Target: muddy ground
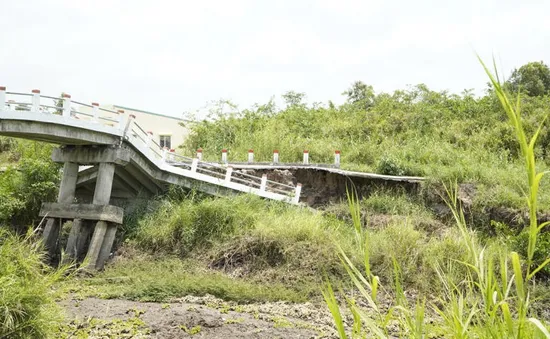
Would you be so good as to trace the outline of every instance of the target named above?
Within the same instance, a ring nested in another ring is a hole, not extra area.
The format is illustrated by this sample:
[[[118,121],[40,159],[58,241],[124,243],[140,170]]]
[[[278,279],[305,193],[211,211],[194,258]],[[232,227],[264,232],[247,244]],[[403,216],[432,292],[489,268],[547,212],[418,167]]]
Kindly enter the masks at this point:
[[[210,296],[196,297],[189,296],[167,303],[140,302],[116,299],[87,298],[82,300],[71,298],[61,301],[60,305],[65,308],[69,324],[63,326],[61,337],[68,338],[183,338],[187,337],[200,338],[308,338],[335,337],[336,334],[332,327],[332,319],[325,305],[276,303],[241,305],[226,303],[219,299]]]

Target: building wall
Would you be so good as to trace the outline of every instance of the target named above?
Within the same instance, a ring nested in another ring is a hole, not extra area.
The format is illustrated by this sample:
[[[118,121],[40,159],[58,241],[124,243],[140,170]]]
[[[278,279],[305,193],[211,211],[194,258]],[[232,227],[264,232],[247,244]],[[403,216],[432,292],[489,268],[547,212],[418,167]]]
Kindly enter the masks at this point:
[[[187,129],[180,125],[180,122],[184,122],[184,120],[179,118],[141,110],[115,105],[101,105],[101,107],[107,109],[115,111],[124,110],[124,114],[128,117],[131,113],[136,116],[136,123],[142,127],[146,132],[151,131],[156,142],[160,144],[161,136],[170,136],[171,142],[170,148],[177,149],[184,141],[189,132]],[[91,113],[91,108],[86,107],[82,107],[78,110],[87,113]]]
[[[175,149],[183,143],[189,132],[187,129],[180,125],[180,122],[184,122],[184,120],[178,118],[145,111],[114,105],[114,110],[123,109],[126,115],[133,114],[136,116],[136,123],[140,125],[145,131],[152,131],[155,141],[160,144],[160,136],[170,136],[171,140],[171,148]]]

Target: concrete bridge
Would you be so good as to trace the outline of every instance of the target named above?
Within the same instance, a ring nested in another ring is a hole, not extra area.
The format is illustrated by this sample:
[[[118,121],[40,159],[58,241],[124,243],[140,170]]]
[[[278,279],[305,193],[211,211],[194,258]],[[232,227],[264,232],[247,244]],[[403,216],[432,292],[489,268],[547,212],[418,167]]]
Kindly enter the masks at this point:
[[[87,104],[75,101],[66,93],[62,98],[42,95],[38,89],[29,93],[7,92],[5,87],[0,87],[0,135],[52,143],[60,145],[52,154],[53,161],[63,164],[63,173],[57,201],[43,204],[40,214],[47,219],[43,234],[44,242],[51,256],[57,254],[61,227],[65,221],[73,221],[65,251],[69,259],[86,260],[91,269],[101,269],[109,255],[114,241],[117,228],[123,221],[123,209],[111,203],[115,198],[130,199],[138,197],[148,197],[163,191],[171,184],[182,186],[216,196],[227,196],[244,193],[254,194],[269,199],[295,204],[299,203],[301,186],[270,180],[266,174],[260,177],[233,171],[233,167],[203,162],[196,158],[183,157],[159,146],[132,115],[126,116],[122,110],[114,111],[101,108],[97,103]]]

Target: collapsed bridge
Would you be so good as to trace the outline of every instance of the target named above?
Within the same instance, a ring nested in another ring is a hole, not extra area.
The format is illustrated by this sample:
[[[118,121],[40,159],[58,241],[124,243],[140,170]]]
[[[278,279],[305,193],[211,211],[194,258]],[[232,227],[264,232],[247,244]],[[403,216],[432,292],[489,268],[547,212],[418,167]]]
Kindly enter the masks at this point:
[[[0,135],[52,143],[60,145],[52,154],[53,161],[64,164],[57,202],[44,203],[39,214],[47,219],[43,233],[44,243],[52,257],[57,252],[61,227],[66,220],[73,221],[65,251],[69,259],[86,259],[90,268],[101,269],[108,258],[115,238],[117,227],[123,220],[123,209],[110,203],[113,198],[127,199],[151,196],[163,191],[170,185],[178,185],[216,196],[230,196],[243,193],[249,193],[268,199],[294,204],[299,204],[301,185],[270,180],[266,174],[260,177],[233,171],[232,166],[223,166],[181,156],[162,148],[138,123],[133,115],[126,116],[122,110],[116,111],[101,108],[97,103],[87,104],[71,100],[70,95],[64,94],[62,98],[41,95],[38,89],[31,93],[7,92],[5,87],[0,87]],[[47,104],[44,99],[52,100],[52,104]]]

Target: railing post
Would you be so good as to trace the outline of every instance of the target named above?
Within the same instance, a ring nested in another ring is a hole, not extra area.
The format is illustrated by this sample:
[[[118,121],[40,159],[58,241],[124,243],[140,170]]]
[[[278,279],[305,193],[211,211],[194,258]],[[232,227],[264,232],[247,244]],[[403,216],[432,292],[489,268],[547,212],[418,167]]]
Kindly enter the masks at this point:
[[[261,192],[265,192],[267,184],[267,174],[263,174],[261,179],[260,190]]]
[[[253,149],[249,149],[248,154],[248,163],[253,163],[254,161],[254,153]]]
[[[6,87],[4,86],[0,86],[0,110],[4,110],[7,105],[6,102]]]
[[[69,94],[65,93],[62,94],[63,104],[63,114],[62,112],[63,117],[70,117],[71,115],[71,97]]]
[[[335,166],[340,167],[340,151],[338,150],[336,150],[334,154],[334,165],[337,165]]]
[[[279,152],[278,150],[274,150],[273,153],[273,164],[278,164],[279,162]]]
[[[309,165],[309,152],[308,150],[304,150],[303,153],[303,164],[307,165],[308,163]]]
[[[231,179],[233,168],[234,167],[228,166],[226,170],[225,178],[225,182],[227,183],[231,182]]]
[[[197,170],[198,165],[199,161],[199,159],[198,158],[194,158],[192,161],[191,168],[191,172],[196,172]]]
[[[222,153],[221,160],[223,164],[227,164],[228,163],[227,154],[227,149],[222,149]]]
[[[166,147],[165,146],[162,150],[162,160],[161,158],[162,163],[166,163],[167,157],[167,151],[168,151]]]
[[[147,134],[146,145],[148,149],[150,148],[153,142],[153,133],[152,131],[148,131]]]
[[[93,115],[92,120],[94,122],[99,122],[99,103],[92,102],[92,111]]]
[[[202,154],[203,156],[202,152],[203,152],[202,148],[198,148],[200,149],[197,149],[196,153],[196,157],[198,160],[202,160]]]
[[[36,89],[33,89],[32,92],[32,111],[37,112],[41,111],[40,110],[40,90]]]
[[[172,162],[176,161],[175,160],[175,149],[170,149],[169,152],[170,152],[169,156],[169,160]]]
[[[125,119],[124,110],[118,110],[117,113],[118,113],[119,123],[119,129],[121,129],[122,130],[125,126]]]
[[[296,186],[295,191],[295,193],[292,201],[294,204],[298,204],[299,202],[302,186],[299,182]]]

